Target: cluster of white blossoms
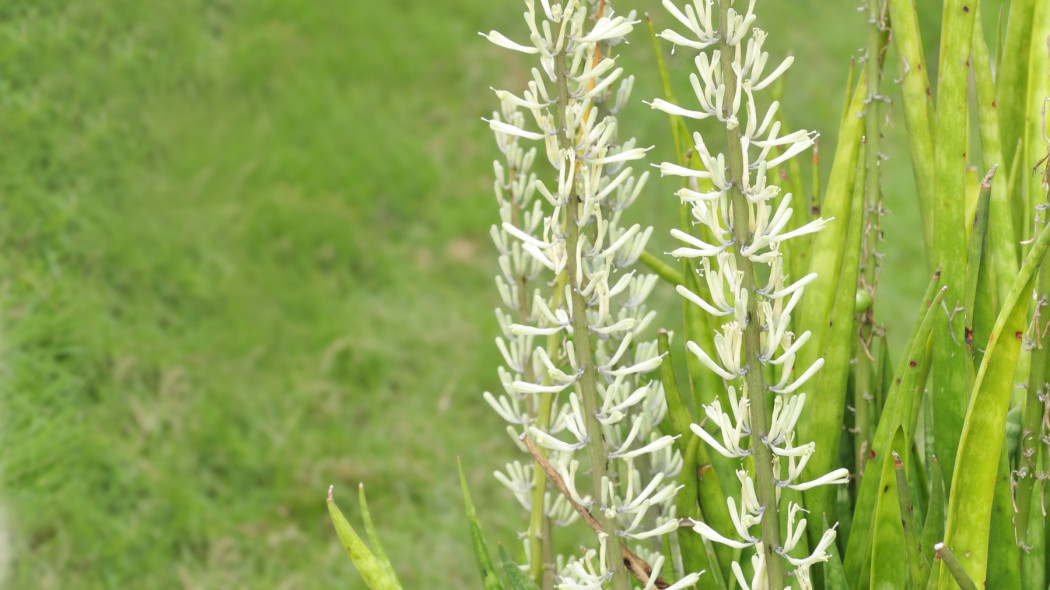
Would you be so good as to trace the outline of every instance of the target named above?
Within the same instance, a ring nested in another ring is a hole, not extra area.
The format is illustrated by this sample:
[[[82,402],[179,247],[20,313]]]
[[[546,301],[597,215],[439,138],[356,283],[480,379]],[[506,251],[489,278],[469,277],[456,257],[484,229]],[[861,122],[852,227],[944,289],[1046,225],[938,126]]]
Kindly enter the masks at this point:
[[[603,525],[596,548],[572,559],[557,559],[556,587],[574,589],[611,587],[615,569],[621,568],[620,543],[653,538],[678,529],[673,504],[681,458],[670,436],[661,436],[656,427],[667,411],[660,382],[646,377],[662,363],[656,343],[639,339],[655,315],[643,306],[658,277],[631,271],[653,230],[622,222],[623,212],[637,199],[649,173],[636,176],[629,163],[643,157],[646,150],[619,139],[616,113],[626,104],[634,78],[625,76],[609,52],[635,25],[634,15],[616,16],[607,2],[525,0],[529,42],[521,45],[494,31],[482,36],[500,47],[540,57],[521,93],[496,90],[502,108],[487,120],[505,159],[495,164],[501,221],[491,232],[500,254],[497,286],[505,308],[496,311],[503,334],[496,342],[506,365],[500,368],[501,394],[485,393],[485,399],[506,422],[513,439],[525,450],[520,437],[527,436],[543,449],[565,483],[572,501],[588,509]],[[531,511],[540,469],[531,463],[513,462],[496,477]],[[565,495],[553,489],[544,492],[544,514],[558,524],[569,524],[577,516]],[[522,148],[523,142],[537,142],[554,170],[547,181],[532,171],[538,147]],[[696,573],[670,586],[678,589],[695,583]],[[658,558],[648,588],[653,587],[664,561]]]
[[[815,450],[814,444],[796,441],[795,427],[806,399],[800,388],[823,366],[823,359],[795,371],[796,353],[811,336],[808,331],[796,336],[790,329],[790,316],[815,273],[793,280],[786,276],[779,248],[787,240],[820,230],[827,221],[820,219],[786,232],[792,211],[790,194],[780,195],[780,188],[768,182],[772,169],[811,146],[815,135],[804,130],[782,135],[775,101],[760,116],[754,93],[770,85],[790,67],[791,56],[774,68],[767,68],[768,54],[763,49],[766,32],[753,27],[755,0],[751,0],[743,14],[730,7],[719,16],[719,4],[713,0],[694,0],[682,10],[668,0],[662,4],[687,31],[664,30],[660,36],[678,46],[699,50],[690,80],[699,108],[693,111],[658,99],[649,104],[655,109],[695,120],[715,118],[728,130],[729,148],[738,154],[712,154],[699,133],[693,136],[695,153],[701,165],[697,170],[666,163],[659,166],[663,174],[685,177],[689,182],[676,194],[690,207],[697,230],[691,233],[674,230],[671,234],[684,244],[672,253],[676,257],[697,258],[706,293],[695,293],[680,285],[677,290],[685,298],[719,320],[713,351],[706,351],[694,342],[686,344],[691,354],[726,382],[728,409],[717,400],[703,409],[714,433],[694,423],[692,430],[717,452],[726,457],[740,459],[741,497],[727,500],[735,530],[721,533],[700,522],[693,529],[708,540],[740,549],[754,547],[752,579],[747,580],[738,562],[731,566],[741,588],[779,590],[768,586],[762,536],[755,531],[766,514],[752,478],[743,461],[760,444],[770,449],[777,498],[782,487],[802,491],[819,485],[845,483],[849,472],[841,468],[813,481],[801,482],[798,477]],[[826,551],[835,538],[834,528],[827,530],[809,556],[796,558],[789,555],[803,536],[806,523],[797,504],[789,502],[783,546],[772,548],[793,568],[799,586],[810,589],[809,567],[828,558]],[[765,386],[774,396],[772,414],[764,428],[752,428],[751,403],[766,404],[766,391],[748,391],[746,372],[768,370],[780,377]],[[742,265],[767,266],[768,281],[751,289],[744,285]],[[744,351],[745,331],[750,320],[760,325],[760,351]],[[735,219],[733,193],[746,200],[747,219]],[[747,240],[740,240],[735,223],[748,223]],[[723,51],[732,51],[728,76]],[[736,175],[727,160],[738,162]],[[747,358],[758,360],[749,367]],[[749,307],[757,313],[750,318]]]

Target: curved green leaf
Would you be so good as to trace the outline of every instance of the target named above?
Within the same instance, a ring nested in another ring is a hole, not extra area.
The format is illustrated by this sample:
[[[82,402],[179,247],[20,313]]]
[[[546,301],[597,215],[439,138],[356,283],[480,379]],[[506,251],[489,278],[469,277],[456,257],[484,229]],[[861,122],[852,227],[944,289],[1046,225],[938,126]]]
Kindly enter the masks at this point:
[[[457,457],[457,463],[466,513],[470,526],[474,552],[477,560],[483,584],[484,590],[505,590],[497,575],[487,548],[477,516],[476,510],[471,498],[461,463]]]
[[[335,529],[349,556],[356,568],[368,587],[373,590],[402,590],[399,582],[392,576],[361,539],[336,504],[333,498],[333,491],[330,487],[327,499],[328,510]]]
[[[974,384],[974,389],[965,417],[951,489],[945,544],[956,555],[970,577],[979,585],[984,586],[987,568],[990,518],[1008,407],[1014,386],[1014,374],[1022,342],[1023,332],[1036,271],[1050,244],[1050,225],[1042,230],[1021,267],[1020,272],[998,318],[983,361]],[[951,590],[951,582],[942,573],[940,585],[941,590]]]
[[[902,525],[902,517],[898,493],[898,485],[894,457],[906,451],[903,430],[899,425],[894,432],[890,451],[883,456],[877,503],[875,512],[870,589],[875,590],[899,590],[906,587],[908,576],[906,542]],[[904,494],[908,494],[905,485]]]
[[[513,560],[501,544],[498,549],[502,566],[509,583],[511,590],[540,590],[534,581],[524,572],[523,572]]]

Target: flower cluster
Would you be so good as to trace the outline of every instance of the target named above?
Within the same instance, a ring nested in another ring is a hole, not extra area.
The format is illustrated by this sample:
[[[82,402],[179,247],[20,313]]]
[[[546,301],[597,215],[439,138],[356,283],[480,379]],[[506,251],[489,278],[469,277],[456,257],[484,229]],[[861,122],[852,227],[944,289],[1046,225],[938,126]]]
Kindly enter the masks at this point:
[[[546,454],[570,493],[542,491],[544,515],[563,525],[576,518],[571,502],[588,509],[602,525],[597,548],[579,558],[557,561],[558,588],[626,587],[620,544],[655,537],[678,529],[672,502],[682,461],[671,436],[661,435],[656,427],[666,412],[661,384],[645,377],[662,363],[655,342],[640,339],[655,315],[643,305],[658,278],[629,270],[641,253],[653,229],[623,222],[623,212],[638,198],[649,173],[635,174],[629,163],[645,156],[633,139],[621,142],[615,114],[626,104],[634,78],[625,76],[609,52],[635,25],[634,15],[615,15],[607,2],[525,0],[529,44],[520,44],[495,31],[482,35],[500,47],[540,57],[526,88],[519,94],[497,89],[502,109],[487,120],[505,159],[496,163],[496,191],[502,222],[491,231],[500,255],[499,290],[505,309],[496,311],[504,335],[496,341],[506,364],[499,372],[504,391],[497,395],[486,392],[485,399],[506,422],[516,442],[528,435]],[[497,476],[528,510],[535,508],[537,482],[543,481],[539,467],[515,462]],[[531,172],[537,148],[524,149],[520,142],[540,142],[554,173],[548,181]],[[581,459],[590,467],[590,490],[580,490]],[[678,589],[696,582],[696,573],[670,586]],[[657,560],[648,587],[654,584],[664,560]]]
[[[735,530],[727,536],[700,522],[693,529],[707,539],[736,548],[755,548],[752,579],[747,580],[738,562],[731,566],[742,589],[769,589],[764,536],[753,531],[764,519],[774,518],[781,488],[804,490],[815,486],[845,482],[849,471],[841,468],[813,481],[802,482],[798,479],[816,446],[796,440],[795,427],[806,399],[800,389],[823,366],[823,358],[796,372],[795,355],[811,336],[808,331],[797,336],[790,330],[791,314],[815,273],[793,280],[786,275],[779,247],[790,239],[820,230],[827,223],[823,218],[786,232],[792,212],[791,197],[769,181],[773,169],[811,146],[815,135],[802,130],[782,135],[775,101],[762,111],[753,95],[771,84],[787,70],[793,59],[789,57],[774,68],[767,68],[769,54],[763,50],[766,33],[753,27],[755,0],[741,13],[717,4],[714,0],[694,0],[682,9],[666,0],[662,4],[687,31],[684,35],[669,29],[659,35],[675,45],[699,50],[690,80],[699,108],[693,111],[658,99],[649,104],[656,110],[696,120],[714,118],[722,123],[729,138],[727,153],[713,153],[699,133],[693,136],[695,153],[701,165],[697,170],[664,162],[659,168],[663,174],[685,177],[687,184],[676,194],[690,209],[697,229],[690,233],[674,230],[671,234],[683,243],[672,255],[699,259],[703,294],[678,286],[680,295],[720,321],[711,353],[692,341],[686,347],[704,366],[725,380],[727,409],[717,400],[704,408],[712,432],[695,423],[691,429],[721,456],[740,459],[740,497],[727,500]],[[793,569],[801,587],[809,588],[809,566],[828,558],[826,550],[835,537],[834,528],[826,531],[810,555],[798,559],[789,555],[804,534],[806,521],[798,504],[788,503],[785,539],[774,549]],[[775,498],[766,501],[743,461],[761,445],[769,449],[769,465],[756,464],[754,470],[771,469]],[[766,388],[774,395],[772,413],[763,425],[753,424],[752,404],[766,405]],[[750,321],[758,323],[757,351],[744,346]],[[756,266],[768,268],[766,284],[756,284]],[[769,384],[749,373],[780,375]],[[764,391],[752,391],[758,382]]]

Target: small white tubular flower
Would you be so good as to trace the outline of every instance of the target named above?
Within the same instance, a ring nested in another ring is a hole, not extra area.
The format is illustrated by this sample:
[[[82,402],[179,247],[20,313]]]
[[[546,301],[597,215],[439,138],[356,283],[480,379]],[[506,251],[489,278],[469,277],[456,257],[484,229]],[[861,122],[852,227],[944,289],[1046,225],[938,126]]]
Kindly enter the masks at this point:
[[[494,478],[510,490],[521,505],[528,511],[531,507],[531,499],[530,495],[533,487],[532,465],[524,465],[517,461],[506,464],[506,472],[494,471]]]
[[[695,355],[700,362],[706,367],[724,379],[729,380],[736,380],[739,376],[732,373],[720,366],[707,355],[700,346],[690,340],[686,345],[688,350]]]
[[[705,523],[701,522],[696,522],[692,529],[706,539],[736,549],[742,549],[754,546],[758,540],[750,539],[746,541],[736,541],[720,534]]]
[[[533,426],[528,428],[528,434],[533,438],[539,446],[555,451],[566,453],[572,453],[577,450],[582,448],[586,445],[586,441],[582,441],[575,443],[568,443],[554,437]]]
[[[801,472],[815,451],[815,444],[798,438],[795,430],[805,406],[804,387],[823,366],[823,358],[806,367],[795,367],[797,355],[812,337],[808,331],[797,335],[790,330],[792,313],[816,275],[787,276],[780,245],[823,229],[828,220],[818,219],[792,229],[792,197],[776,185],[776,168],[812,146],[817,134],[803,130],[786,130],[777,118],[779,102],[762,103],[761,92],[779,79],[795,61],[790,57],[776,62],[763,49],[766,33],[755,27],[755,1],[729,3],[725,21],[712,25],[719,4],[714,0],[663,0],[663,4],[676,22],[676,29],[658,35],[672,43],[698,50],[689,79],[692,96],[675,105],[657,98],[649,103],[653,109],[690,119],[718,119],[730,139],[728,148],[742,170],[734,173],[726,164],[731,158],[711,147],[720,144],[693,133],[695,168],[665,162],[659,165],[661,174],[681,177],[685,186],[675,193],[694,217],[692,230],[670,232],[681,244],[671,255],[695,259],[702,280],[699,288],[676,287],[679,295],[711,316],[716,329],[706,350],[696,341],[685,345],[704,368],[724,380],[725,389],[703,408],[706,426],[693,424],[690,429],[711,449],[723,456],[741,461],[739,496],[726,499],[735,531],[716,531],[705,523],[695,523],[694,530],[706,539],[738,549],[749,548],[753,577],[747,579],[739,562],[730,565],[739,587],[749,590],[768,590],[774,572],[792,568],[801,587],[810,587],[808,567],[825,558],[829,540],[803,560],[786,556],[802,540],[807,524],[800,507],[789,503],[783,528],[787,533],[773,553],[785,561],[766,563],[758,526],[763,519],[782,517],[775,508],[766,513],[763,502],[775,504],[781,487],[797,490],[845,483],[849,473],[839,469],[811,481],[800,481]],[[764,488],[761,502],[749,469],[771,471],[775,489]],[[769,277],[762,286],[744,286],[745,266],[749,276]],[[772,415],[758,412],[773,397]],[[757,330],[756,350],[744,349]],[[767,423],[751,424],[752,411]],[[760,467],[755,457],[772,456]],[[770,380],[755,378],[768,372],[775,376]],[[824,536],[834,540],[834,528]],[[760,445],[769,452],[756,453]],[[721,49],[709,49],[716,41]]]
[[[662,176],[669,175],[696,178],[711,178],[711,172],[705,171],[697,170],[665,162],[658,166]]]
[[[658,110],[673,116],[680,116],[697,120],[701,120],[710,117],[712,113],[705,111],[692,110],[686,109],[668,102],[662,99],[655,99],[649,104],[651,108]]]
[[[488,123],[490,128],[496,132],[532,140],[543,140],[546,134],[529,131],[501,121],[485,119],[481,119]]]
[[[821,477],[811,481],[800,484],[778,484],[784,487],[801,491],[824,485],[844,485],[848,483],[849,475],[848,469],[843,468],[839,468]]]
[[[494,44],[503,48],[528,54],[535,54],[541,51],[535,47],[522,45],[512,41],[502,34],[497,31],[491,31],[488,33],[479,33],[479,35],[487,39]]]

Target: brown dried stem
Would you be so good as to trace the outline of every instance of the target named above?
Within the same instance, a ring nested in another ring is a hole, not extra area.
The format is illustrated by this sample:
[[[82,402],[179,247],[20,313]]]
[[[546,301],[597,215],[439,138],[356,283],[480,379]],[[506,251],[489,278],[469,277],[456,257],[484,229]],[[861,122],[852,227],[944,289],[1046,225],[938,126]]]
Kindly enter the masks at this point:
[[[547,475],[549,479],[561,492],[573,508],[581,517],[595,532],[600,534],[604,533],[603,527],[587,508],[581,505],[574,500],[568,488],[560,474],[554,468],[531,439],[523,435],[522,440],[538,464]],[[652,566],[628,548],[626,544],[620,543],[621,553],[623,562],[628,571],[644,586],[649,582],[652,572]],[[654,583],[655,587],[661,589],[669,587],[668,583],[659,578]]]

